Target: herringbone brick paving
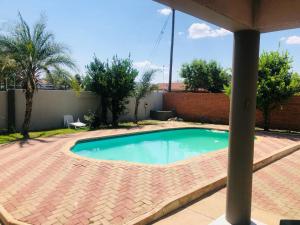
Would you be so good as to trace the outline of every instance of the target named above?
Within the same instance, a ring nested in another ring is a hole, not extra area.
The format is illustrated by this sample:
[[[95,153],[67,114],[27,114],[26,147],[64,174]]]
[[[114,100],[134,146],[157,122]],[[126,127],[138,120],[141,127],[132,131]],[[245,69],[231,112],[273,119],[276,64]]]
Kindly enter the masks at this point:
[[[55,137],[37,140],[31,140],[27,143],[17,143],[0,148],[0,204],[17,220],[31,224],[123,224],[153,209],[162,202],[205,183],[210,179],[226,173],[227,161],[227,153],[226,149],[200,156],[172,166],[158,166],[154,167],[127,163],[114,163],[102,161],[93,161],[76,158],[64,153],[61,148],[66,142],[78,137],[83,138],[130,132],[138,130],[148,130],[171,127],[190,126],[190,124],[176,123],[168,123],[158,126],[150,126],[129,130],[124,129],[114,130],[104,130],[63,137]],[[276,135],[257,133],[258,139],[255,144],[255,159],[261,158],[281,148],[299,142],[298,138],[285,135]]]
[[[282,219],[300,219],[300,187],[299,189],[300,181],[300,151],[298,151],[290,155],[289,155],[254,173],[253,179],[252,200],[252,206],[261,210],[266,211],[278,216]],[[226,189],[223,189],[219,192],[223,194],[225,200]]]
[[[284,218],[293,219],[299,219],[300,217],[300,150],[272,164],[261,170],[257,171],[254,175],[253,184],[253,201],[255,206],[267,211],[284,216]]]
[[[300,218],[300,191],[299,187],[300,181],[300,151],[297,151],[257,171],[253,175],[252,200],[252,219],[268,225],[279,225],[281,220],[296,220]],[[205,225],[209,224],[224,214],[226,210],[226,188],[205,197],[194,203],[186,207],[183,207],[175,213],[171,214],[164,218],[154,223],[153,225],[181,225],[185,224],[194,225]]]

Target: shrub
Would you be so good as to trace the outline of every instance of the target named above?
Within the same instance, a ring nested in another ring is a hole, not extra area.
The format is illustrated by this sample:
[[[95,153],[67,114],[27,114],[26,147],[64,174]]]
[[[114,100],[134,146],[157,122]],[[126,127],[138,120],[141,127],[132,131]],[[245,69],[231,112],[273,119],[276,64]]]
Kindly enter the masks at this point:
[[[293,95],[299,91],[300,83],[300,79],[298,74],[292,72],[292,59],[288,53],[289,52],[280,53],[277,51],[272,51],[270,52],[265,52],[260,56],[259,63],[258,77],[257,96],[257,108],[262,111],[264,119],[264,130],[268,130],[270,125],[270,114],[272,110],[276,108],[279,104]]]
[[[108,85],[108,77],[107,68],[106,64],[102,62],[95,56],[93,60],[90,64],[86,66],[87,70],[87,72],[86,76],[84,80],[84,85],[86,90],[91,91],[99,95],[101,100],[99,105],[101,106],[101,119],[102,123],[107,124],[107,115],[109,104],[109,98],[110,88]]]
[[[114,56],[111,63],[106,62],[106,63],[101,62],[98,58],[95,57],[93,62],[90,63],[87,67],[87,75],[85,79],[84,84],[86,89],[94,92],[101,97],[101,112],[102,122],[107,123],[107,111],[109,108],[112,113],[112,122],[113,126],[117,126],[119,117],[125,111],[128,97],[132,96],[135,85],[134,80],[138,74],[137,70],[133,68],[132,62],[130,58],[121,59],[116,56]]]
[[[120,115],[124,112],[126,108],[126,104],[128,104],[128,99],[133,93],[135,85],[135,79],[138,74],[137,70],[133,68],[132,62],[130,58],[124,59],[119,59],[117,56],[113,57],[111,65],[107,65],[108,81],[108,87],[110,87],[110,91],[109,96],[111,100],[111,104],[110,104],[112,115],[112,124],[114,127],[118,125],[118,120]]]
[[[100,119],[98,115],[100,115],[97,112],[89,111],[88,114],[84,115],[84,119],[89,129],[95,129],[99,127],[100,125]]]
[[[258,78],[257,85],[257,108],[263,113],[264,123],[264,130],[269,130],[270,124],[270,115],[273,110],[281,103],[300,91],[300,76],[292,71],[292,59],[288,53],[289,52],[285,52],[281,53],[277,51],[263,52],[259,60]],[[225,93],[230,96],[231,92],[231,85],[227,85],[229,86],[225,86]]]

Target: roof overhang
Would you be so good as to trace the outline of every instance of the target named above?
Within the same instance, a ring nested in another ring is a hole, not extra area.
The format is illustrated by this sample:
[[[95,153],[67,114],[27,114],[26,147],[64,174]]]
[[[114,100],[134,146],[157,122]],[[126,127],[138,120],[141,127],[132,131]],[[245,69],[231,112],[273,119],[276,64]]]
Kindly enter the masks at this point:
[[[261,32],[266,32],[275,31],[300,27],[300,0],[154,0],[175,9],[207,21],[216,25],[224,28],[233,32],[235,31],[249,29],[257,30]]]

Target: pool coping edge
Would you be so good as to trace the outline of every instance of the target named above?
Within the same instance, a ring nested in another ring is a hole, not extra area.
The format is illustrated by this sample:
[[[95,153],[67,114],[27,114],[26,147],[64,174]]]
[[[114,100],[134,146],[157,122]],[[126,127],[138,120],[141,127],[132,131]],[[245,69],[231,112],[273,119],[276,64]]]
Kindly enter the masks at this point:
[[[17,220],[3,207],[0,204],[0,222],[1,222],[5,225],[30,225],[30,224]]]
[[[156,164],[147,164],[135,162],[131,162],[118,160],[113,160],[95,159],[83,156],[81,156],[71,151],[71,148],[81,141],[89,141],[103,139],[121,137],[125,136],[145,134],[149,133],[153,133],[163,131],[173,130],[188,129],[203,129],[223,131],[229,132],[228,129],[214,128],[209,128],[193,125],[195,126],[185,126],[174,128],[162,128],[146,131],[134,131],[127,133],[115,134],[107,135],[99,137],[85,138],[79,138],[72,140],[68,142],[61,148],[63,153],[73,158],[81,160],[85,160],[91,162],[98,163],[96,162],[101,162],[119,165],[125,165],[140,166],[154,168],[166,168],[185,164],[198,158],[199,157],[203,156],[203,154],[189,158],[181,160],[168,164],[164,165]],[[220,149],[216,150],[217,151],[226,150],[229,148],[228,147]],[[205,153],[208,154],[210,153]]]

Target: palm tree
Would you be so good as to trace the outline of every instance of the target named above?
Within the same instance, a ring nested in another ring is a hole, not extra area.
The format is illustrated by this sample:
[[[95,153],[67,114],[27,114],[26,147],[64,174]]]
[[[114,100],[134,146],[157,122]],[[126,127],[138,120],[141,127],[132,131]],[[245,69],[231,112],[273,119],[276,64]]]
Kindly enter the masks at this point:
[[[29,132],[33,100],[33,96],[40,81],[41,76],[54,70],[63,66],[75,69],[75,65],[68,53],[68,49],[61,44],[55,42],[54,35],[46,31],[46,24],[43,18],[42,18],[34,25],[32,29],[29,26],[19,13],[19,21],[18,23],[9,35],[0,35],[0,52],[7,55],[16,62],[18,69],[18,76],[21,82],[22,87],[24,91],[26,102],[26,107],[24,119],[21,132],[24,138],[29,138]]]
[[[16,69],[17,69],[15,61],[12,59],[7,55],[0,54],[0,90],[3,83],[6,91],[7,87],[9,80],[10,80],[14,79],[13,75],[16,73]]]
[[[153,80],[154,74],[158,71],[156,70],[147,70],[142,76],[139,82],[136,84],[134,92],[135,102],[135,108],[134,115],[136,124],[138,121],[138,110],[141,99],[142,99],[153,90],[157,89],[157,86],[152,84],[151,85],[152,78]]]

